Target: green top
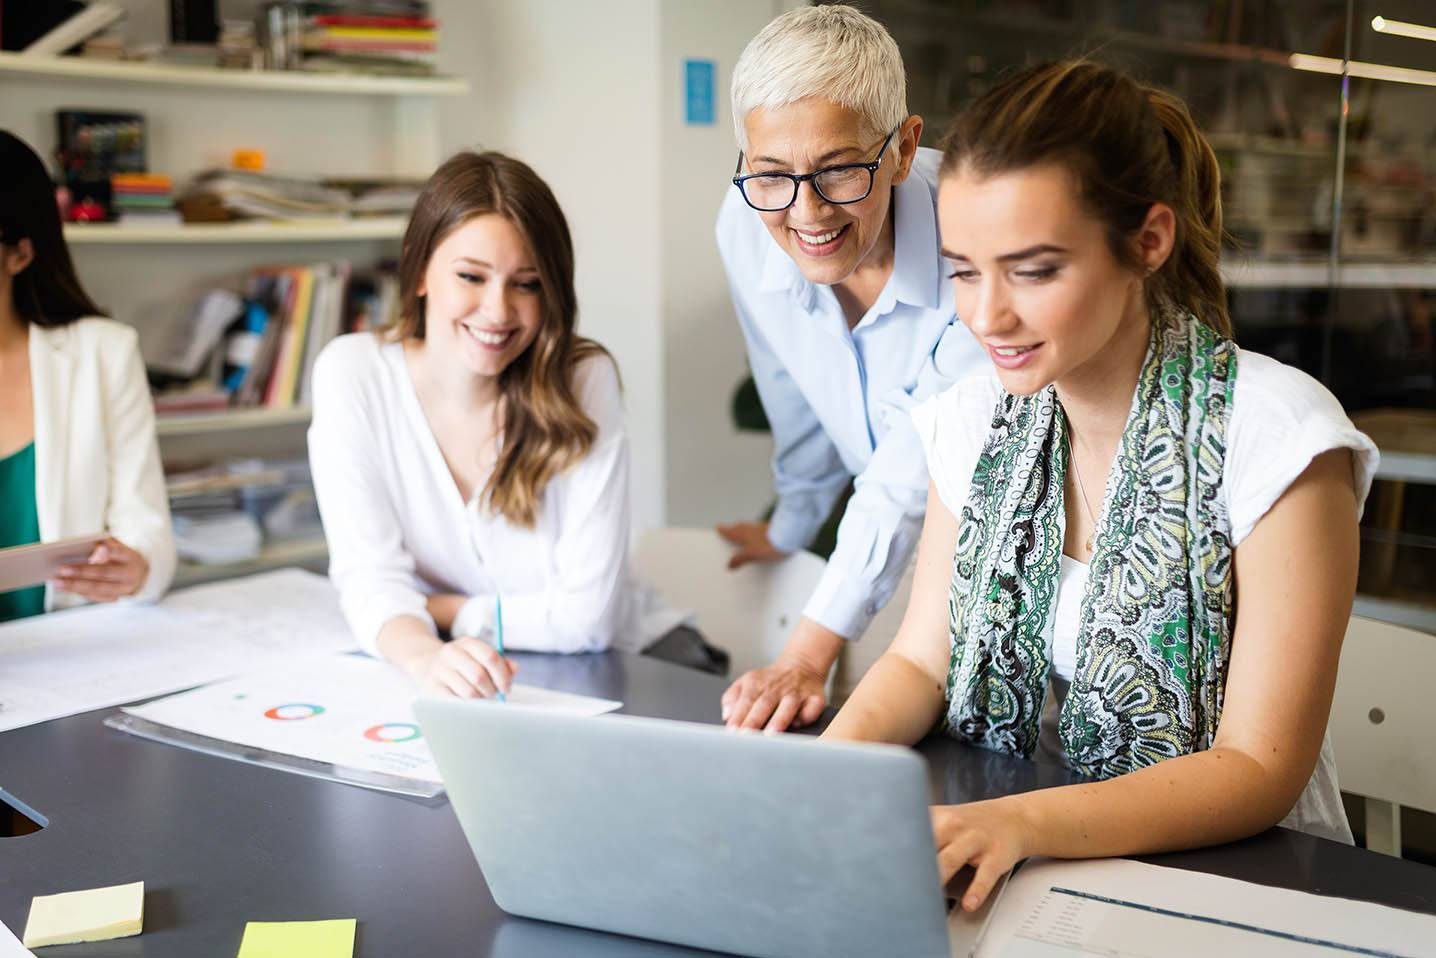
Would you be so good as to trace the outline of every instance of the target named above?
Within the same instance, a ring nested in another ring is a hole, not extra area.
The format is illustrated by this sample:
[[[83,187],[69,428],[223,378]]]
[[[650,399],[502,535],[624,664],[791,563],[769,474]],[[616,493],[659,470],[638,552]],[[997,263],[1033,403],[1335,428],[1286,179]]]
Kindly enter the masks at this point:
[[[0,548],[31,544],[40,541],[36,496],[34,442],[0,460],[0,503],[6,504],[0,511]],[[44,613],[45,586],[38,585],[0,593],[0,622]]]

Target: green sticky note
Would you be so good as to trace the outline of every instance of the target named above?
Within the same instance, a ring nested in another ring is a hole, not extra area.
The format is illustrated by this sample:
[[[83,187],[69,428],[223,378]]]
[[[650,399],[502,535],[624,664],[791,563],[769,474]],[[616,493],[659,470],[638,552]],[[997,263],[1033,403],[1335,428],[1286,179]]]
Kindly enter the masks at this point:
[[[237,958],[352,958],[356,926],[356,919],[336,919],[330,920],[291,922],[248,922]]]

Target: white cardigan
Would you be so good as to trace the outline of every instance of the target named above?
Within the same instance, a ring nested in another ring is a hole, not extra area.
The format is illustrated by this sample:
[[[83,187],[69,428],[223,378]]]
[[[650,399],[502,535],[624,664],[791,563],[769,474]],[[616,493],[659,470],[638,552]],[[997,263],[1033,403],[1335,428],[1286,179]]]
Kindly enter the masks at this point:
[[[635,652],[687,617],[664,606],[630,579],[627,555],[629,533],[628,448],[617,370],[607,357],[587,358],[575,371],[574,393],[599,430],[585,458],[547,484],[534,529],[521,528],[461,497],[410,380],[402,345],[363,332],[339,337],[322,351],[313,370],[313,417],[308,436],[311,469],[330,552],[330,577],[339,591],[342,609],[360,645],[373,654],[382,625],[398,615],[409,615],[433,625],[424,604],[429,593],[453,593],[491,601],[501,594],[507,647],[518,650],[584,652],[615,646]]]
[[[148,576],[133,598],[152,601],[162,595],[172,580],[176,562],[167,497],[158,453],[154,413],[135,329],[104,318],[86,318],[57,328],[29,327],[29,355],[34,407],[36,504],[41,542],[105,531],[145,556],[149,564]],[[46,587],[46,611],[84,603],[82,598]]]

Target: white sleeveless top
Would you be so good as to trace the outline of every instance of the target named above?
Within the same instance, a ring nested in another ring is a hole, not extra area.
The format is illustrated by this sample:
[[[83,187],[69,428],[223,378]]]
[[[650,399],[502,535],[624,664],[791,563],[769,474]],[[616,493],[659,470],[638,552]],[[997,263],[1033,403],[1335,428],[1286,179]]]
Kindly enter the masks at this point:
[[[1375,444],[1355,428],[1333,395],[1309,375],[1260,354],[1239,350],[1236,382],[1227,433],[1227,451],[1221,487],[1230,517],[1233,549],[1240,545],[1270,508],[1320,453],[1339,448],[1352,449],[1358,519],[1363,508],[1379,460]],[[921,403],[911,414],[925,448],[932,484],[946,507],[957,517],[966,501],[971,477],[988,432],[992,411],[1003,389],[990,368]],[[1053,620],[1051,656],[1054,694],[1045,696],[1039,756],[1067,764],[1055,730],[1060,700],[1074,672],[1081,600],[1086,586],[1087,565],[1063,555]],[[1342,806],[1329,736],[1325,738],[1311,781],[1281,825],[1350,844],[1353,840]]]

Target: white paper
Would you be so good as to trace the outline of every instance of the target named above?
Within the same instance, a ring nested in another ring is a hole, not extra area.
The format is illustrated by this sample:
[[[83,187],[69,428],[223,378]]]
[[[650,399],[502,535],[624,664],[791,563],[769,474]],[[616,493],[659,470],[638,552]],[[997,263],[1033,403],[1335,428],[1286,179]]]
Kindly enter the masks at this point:
[[[417,689],[403,673],[386,663],[364,656],[334,655],[243,676],[124,710],[128,714],[181,730],[286,755],[297,756],[344,767],[439,783],[441,778],[410,707]],[[592,716],[621,707],[621,703],[516,684],[508,695],[508,703]]]
[[[34,958],[34,954],[23,945],[4,923],[0,921],[0,958]]]
[[[1343,955],[1414,956],[1429,954],[1436,937],[1436,917],[1373,904],[1265,886],[1207,874],[1118,859],[1089,861],[1033,861],[1024,866],[1010,882],[977,949],[978,958],[1074,958],[1081,955],[1108,958],[1249,958],[1338,958]]]
[[[325,577],[293,568],[193,588],[175,593],[157,605],[126,603],[87,606],[0,624],[0,731],[162,694],[312,655],[324,655],[358,648],[339,610],[337,594]]]
[[[281,754],[305,758],[341,766],[437,783],[441,780],[410,706],[417,690],[401,671],[367,656],[333,655],[251,673],[127,709],[126,713],[176,729]]]

